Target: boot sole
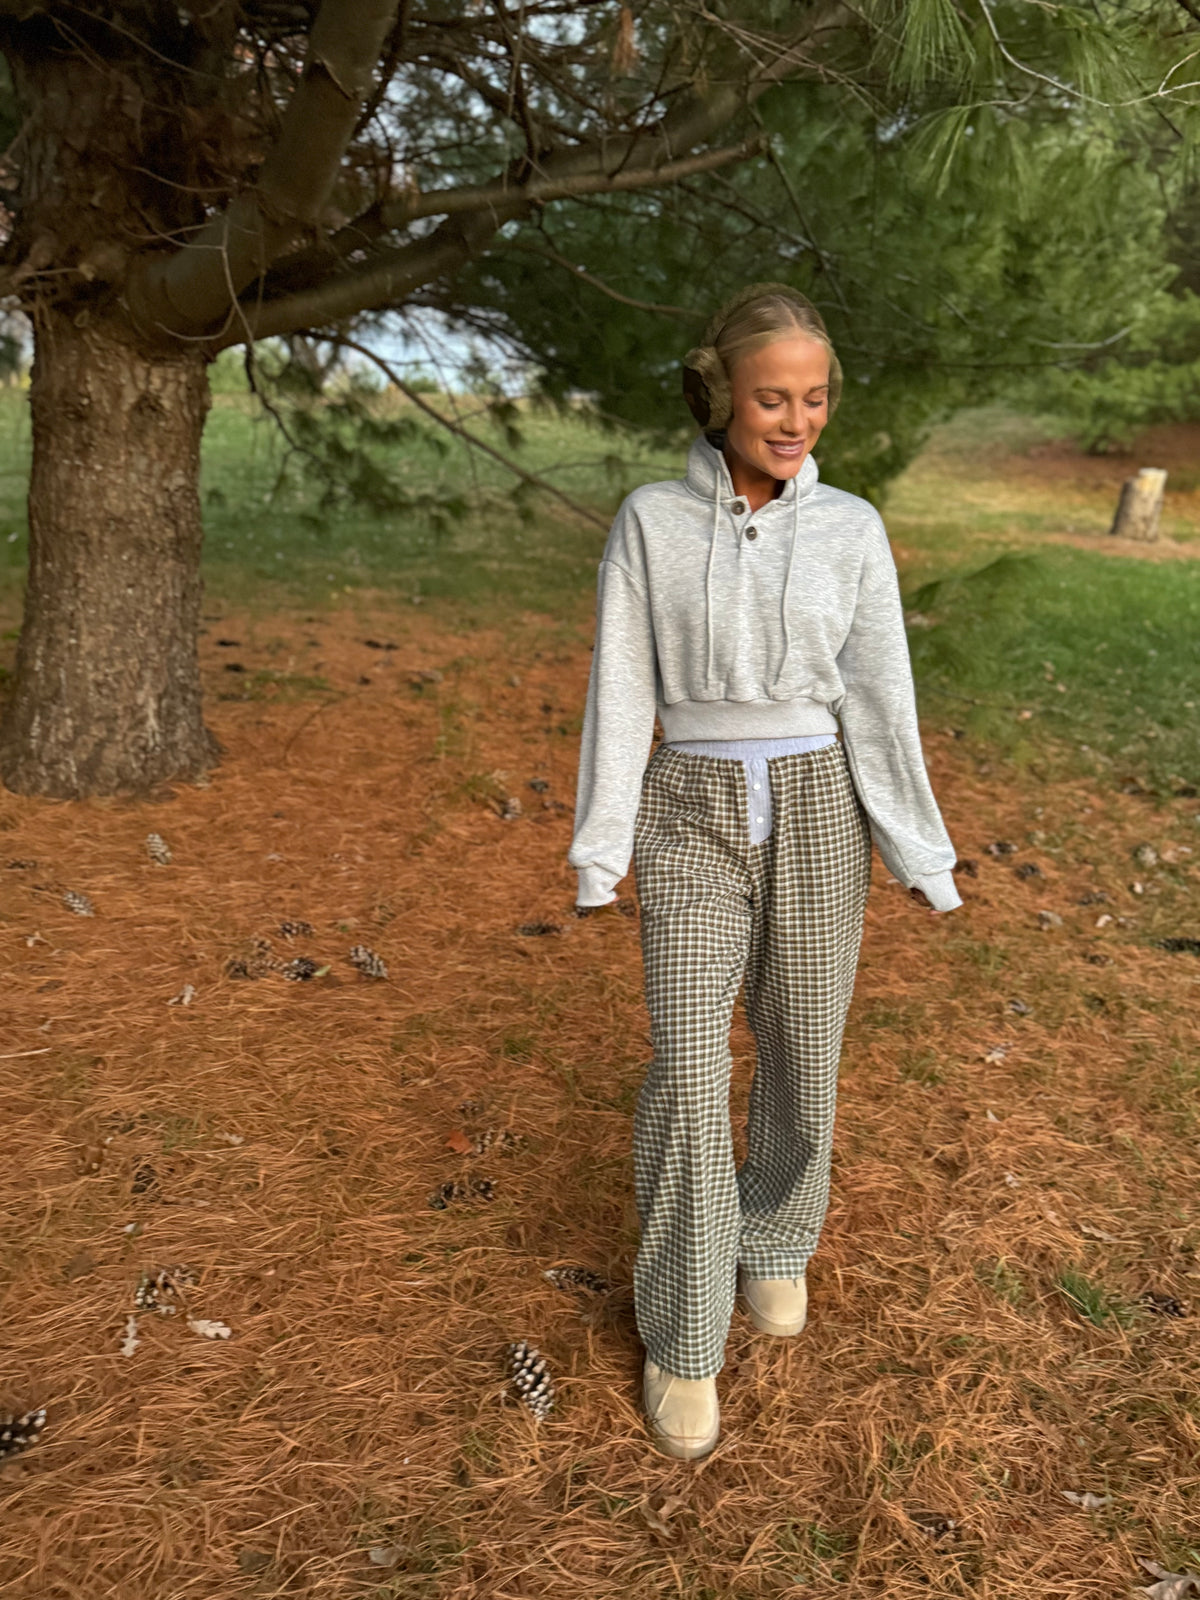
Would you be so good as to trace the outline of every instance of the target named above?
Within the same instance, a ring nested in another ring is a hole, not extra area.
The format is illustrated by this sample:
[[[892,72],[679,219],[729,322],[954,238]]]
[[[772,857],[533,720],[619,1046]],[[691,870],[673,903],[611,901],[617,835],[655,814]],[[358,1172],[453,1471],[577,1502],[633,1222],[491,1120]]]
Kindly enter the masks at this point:
[[[770,1336],[785,1338],[798,1336],[806,1328],[807,1316],[798,1323],[781,1324],[772,1322],[761,1316],[746,1302],[746,1314],[756,1329]]]
[[[715,1448],[719,1440],[719,1427],[708,1440],[694,1442],[681,1440],[660,1432],[651,1421],[647,1423],[653,1443],[660,1452],[675,1459],[686,1460],[696,1460],[708,1456]]]

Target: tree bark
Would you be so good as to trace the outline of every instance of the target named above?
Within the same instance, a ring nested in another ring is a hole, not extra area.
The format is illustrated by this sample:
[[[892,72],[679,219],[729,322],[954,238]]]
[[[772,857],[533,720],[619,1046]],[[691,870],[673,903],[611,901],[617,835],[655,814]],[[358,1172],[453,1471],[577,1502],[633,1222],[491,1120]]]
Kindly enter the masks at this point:
[[[39,321],[31,389],[33,456],[29,495],[30,565],[24,624],[19,645],[15,689],[0,734],[0,776],[12,790],[64,797],[144,791],[167,779],[198,776],[216,759],[217,745],[203,725],[196,641],[201,591],[199,561],[202,533],[198,486],[200,439],[210,399],[203,355],[188,347],[152,356],[141,352],[112,326],[86,324],[47,310]]]

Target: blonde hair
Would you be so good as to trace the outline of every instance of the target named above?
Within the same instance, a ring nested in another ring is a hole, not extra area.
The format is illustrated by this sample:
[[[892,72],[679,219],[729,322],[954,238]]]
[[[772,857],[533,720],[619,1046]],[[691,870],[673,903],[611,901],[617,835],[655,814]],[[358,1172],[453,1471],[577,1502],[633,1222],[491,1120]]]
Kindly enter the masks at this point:
[[[761,283],[748,286],[725,303],[709,322],[703,342],[684,357],[683,386],[685,399],[700,428],[713,432],[726,426],[732,414],[731,376],[738,363],[750,354],[794,333],[821,344],[829,354],[829,416],[834,412],[841,395],[844,375],[820,312],[804,295],[782,283]]]

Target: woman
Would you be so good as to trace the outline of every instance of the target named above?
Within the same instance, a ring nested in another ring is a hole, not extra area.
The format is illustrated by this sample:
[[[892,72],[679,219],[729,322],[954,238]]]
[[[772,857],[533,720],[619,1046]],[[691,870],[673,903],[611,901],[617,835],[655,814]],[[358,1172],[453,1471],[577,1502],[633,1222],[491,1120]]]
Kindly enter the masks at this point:
[[[644,1399],[652,1436],[664,1453],[690,1460],[709,1453],[720,1434],[716,1384],[739,1282],[753,1324],[778,1338],[799,1334],[807,1316],[805,1274],[827,1208],[837,1066],[858,956],[873,837],[886,867],[934,914],[960,905],[951,871],[955,857],[924,770],[896,571],[879,514],[864,500],[821,484],[811,452],[841,393],[841,370],[819,312],[785,284],[755,284],[728,301],[684,363],[684,396],[702,430],[689,451],[686,478],[640,487],[619,508],[599,569],[596,638],[583,732],[571,865],[579,872],[579,907],[608,904],[634,856],[653,1055],[634,1118],[635,1191],[642,1232],[633,1281],[639,1332],[645,1346]],[[742,1168],[735,1170],[728,1106],[731,1013],[741,983],[758,1050]],[[646,765],[657,713],[665,738]]]

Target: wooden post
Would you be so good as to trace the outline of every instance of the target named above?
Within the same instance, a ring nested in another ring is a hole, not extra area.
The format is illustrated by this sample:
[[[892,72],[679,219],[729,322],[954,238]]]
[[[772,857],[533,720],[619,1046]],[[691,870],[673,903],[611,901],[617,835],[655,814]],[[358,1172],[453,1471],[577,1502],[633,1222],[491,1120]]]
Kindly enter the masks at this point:
[[[1163,504],[1167,473],[1164,469],[1142,468],[1135,477],[1126,480],[1122,487],[1118,507],[1109,533],[1113,536],[1148,542],[1158,539],[1160,517]]]

